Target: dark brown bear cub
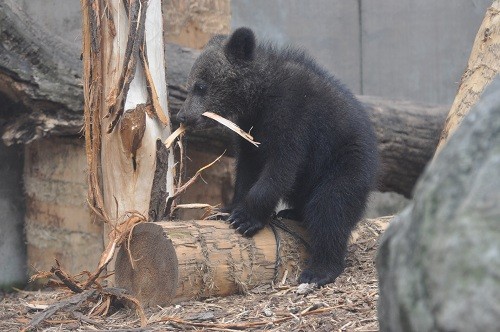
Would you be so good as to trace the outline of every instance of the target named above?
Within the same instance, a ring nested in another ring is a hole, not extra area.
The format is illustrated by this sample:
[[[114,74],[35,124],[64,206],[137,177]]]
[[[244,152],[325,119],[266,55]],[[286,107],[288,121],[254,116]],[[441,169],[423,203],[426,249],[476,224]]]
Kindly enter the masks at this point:
[[[268,43],[256,43],[254,33],[249,28],[238,28],[230,37],[216,36],[211,40],[193,66],[188,82],[189,94],[177,118],[191,129],[200,129],[216,122],[201,115],[208,110],[234,121],[245,131],[249,131],[260,144],[258,148],[238,137],[238,148],[234,199],[228,209],[230,213],[228,220],[242,235],[251,236],[263,228],[281,198],[292,207],[295,215],[306,223],[311,240],[311,256],[299,279],[300,283],[316,283],[320,286],[334,281],[343,270],[349,236],[353,228],[362,216],[369,192],[374,186],[378,162],[376,138],[368,116],[359,101],[340,83],[303,52],[292,48],[279,49]]]

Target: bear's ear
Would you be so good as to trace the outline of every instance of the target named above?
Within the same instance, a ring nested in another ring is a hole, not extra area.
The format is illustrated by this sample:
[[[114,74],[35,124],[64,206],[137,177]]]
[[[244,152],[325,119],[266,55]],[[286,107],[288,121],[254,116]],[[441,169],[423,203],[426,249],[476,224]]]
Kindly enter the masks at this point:
[[[256,43],[254,34],[252,30],[248,28],[243,27],[239,28],[233,32],[225,46],[225,53],[229,60],[238,60],[249,61],[253,59],[254,55],[255,45]]]

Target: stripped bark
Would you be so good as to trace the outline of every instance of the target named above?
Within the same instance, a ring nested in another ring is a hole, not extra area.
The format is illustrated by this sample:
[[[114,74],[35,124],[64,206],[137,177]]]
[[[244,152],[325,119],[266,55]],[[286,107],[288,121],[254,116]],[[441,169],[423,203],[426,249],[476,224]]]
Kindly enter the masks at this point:
[[[167,174],[167,192],[173,192],[173,171],[166,165],[157,165],[155,140],[164,140],[170,133],[167,111],[167,95],[164,68],[161,9],[161,0],[139,0],[127,2],[116,0],[83,0],[84,18],[84,83],[87,148],[91,191],[89,198],[95,209],[109,221],[121,218],[129,211],[137,211],[143,215],[148,215],[154,170],[157,166],[171,171]],[[166,160],[172,165],[172,156]],[[100,187],[101,180],[103,185],[102,191]]]
[[[440,138],[438,150],[441,150],[445,143],[461,122],[464,117],[476,103],[486,87],[500,71],[500,0],[495,0],[487,11],[475,39],[466,69],[462,77],[458,91],[448,115],[445,125]]]
[[[89,182],[89,201],[93,211],[109,225],[105,231],[106,248],[96,270],[84,287],[89,287],[112,260],[116,249],[125,242],[130,231],[139,223],[147,221],[149,216],[157,216],[149,209],[154,209],[174,191],[174,169],[173,154],[171,150],[157,150],[157,142],[161,144],[170,133],[164,58],[163,25],[161,14],[161,0],[82,0],[83,24],[84,102],[86,146]]]

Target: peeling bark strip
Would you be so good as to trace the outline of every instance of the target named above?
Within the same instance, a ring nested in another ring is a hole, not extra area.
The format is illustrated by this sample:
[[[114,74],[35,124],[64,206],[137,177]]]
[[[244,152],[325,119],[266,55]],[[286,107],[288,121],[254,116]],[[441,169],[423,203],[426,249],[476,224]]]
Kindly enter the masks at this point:
[[[101,10],[101,4],[99,0],[82,0],[83,28],[83,72],[84,83],[83,87],[84,95],[84,116],[87,164],[88,170],[88,202],[97,216],[103,220],[108,222],[109,218],[104,208],[100,177],[101,129],[100,121],[101,117],[102,93],[101,89],[102,71],[101,36],[100,32],[101,26],[100,16]]]
[[[113,96],[109,96],[111,105],[108,113],[106,117],[113,115],[115,116],[109,125],[107,131],[108,134],[114,129],[124,111],[125,103],[129,88],[136,71],[136,66],[139,55],[139,47],[143,45],[145,28],[146,12],[148,0],[130,0],[128,10],[127,9],[129,32],[127,40],[127,45],[125,50],[123,68],[118,83],[118,96],[115,89],[110,91]],[[115,29],[113,20],[110,23]]]
[[[164,213],[162,214],[165,216],[171,217],[171,213],[173,212],[174,208],[173,204],[176,198],[177,198],[182,194],[200,177],[202,172],[206,169],[210,167],[220,160],[223,156],[225,152],[215,159],[215,160],[199,169],[187,182],[181,185],[179,180],[178,187],[173,194],[170,195],[167,199]],[[182,170],[182,165],[180,169]],[[182,161],[182,155],[181,159]],[[182,150],[181,153],[182,154]]]
[[[161,140],[156,140],[156,165],[157,165],[154,176],[151,192],[151,197],[149,209],[149,221],[154,222],[164,220],[168,216],[165,214],[167,203],[165,197],[169,197],[169,193],[166,190],[166,182],[168,167],[169,151],[162,142]]]
[[[147,83],[147,87],[148,93],[152,100],[153,109],[154,111],[153,115],[157,117],[165,126],[169,126],[169,119],[165,116],[165,112],[162,108],[159,99],[158,95],[151,73],[149,69],[149,65],[147,59],[147,52],[146,45],[140,48],[140,58],[143,69],[146,77]]]

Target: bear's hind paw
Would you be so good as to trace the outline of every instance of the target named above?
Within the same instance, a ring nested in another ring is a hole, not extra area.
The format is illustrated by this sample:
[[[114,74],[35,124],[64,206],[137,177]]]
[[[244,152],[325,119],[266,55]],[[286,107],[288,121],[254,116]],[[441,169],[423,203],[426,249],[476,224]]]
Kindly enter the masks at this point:
[[[300,284],[304,283],[315,284],[319,287],[325,286],[326,284],[333,283],[336,279],[342,272],[342,268],[339,272],[337,268],[333,270],[321,268],[306,268],[301,274],[298,280]]]

